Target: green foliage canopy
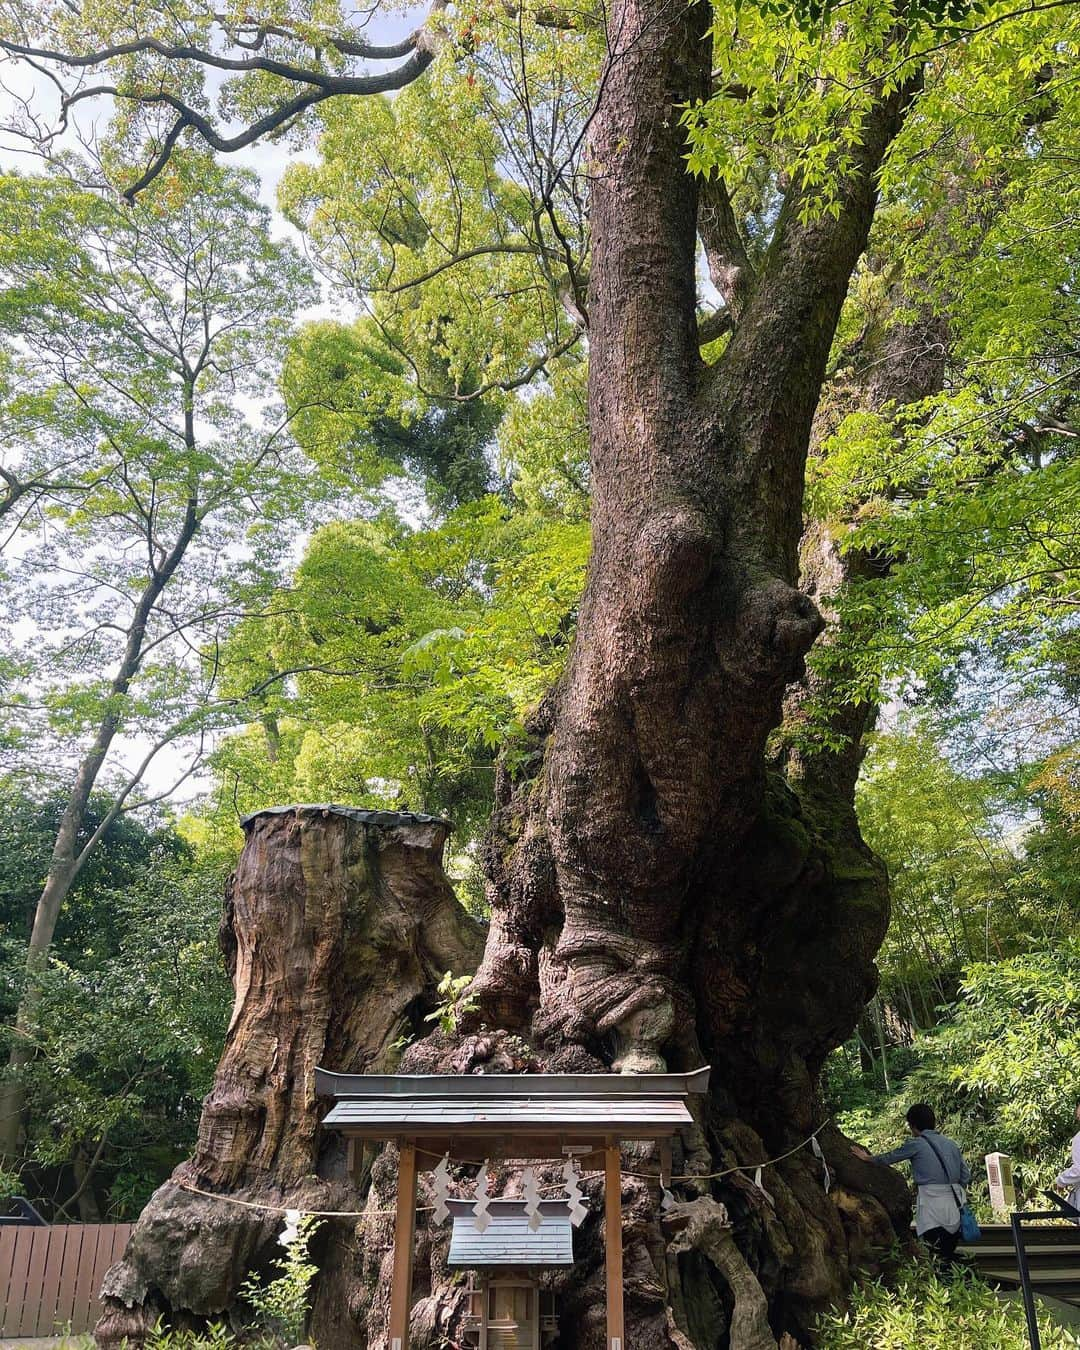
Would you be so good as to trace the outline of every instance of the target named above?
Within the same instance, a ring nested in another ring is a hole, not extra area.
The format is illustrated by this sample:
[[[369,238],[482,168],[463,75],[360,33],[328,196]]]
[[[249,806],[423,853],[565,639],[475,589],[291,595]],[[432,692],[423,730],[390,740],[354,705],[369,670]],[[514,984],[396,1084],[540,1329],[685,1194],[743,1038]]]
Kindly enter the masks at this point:
[[[294,313],[313,293],[295,250],[270,238],[267,211],[256,203],[252,177],[222,170],[206,160],[178,159],[134,208],[79,187],[65,174],[0,178],[0,332],[9,376],[0,418],[19,449],[10,469],[18,479],[51,471],[48,490],[23,497],[12,508],[17,535],[0,588],[0,605],[10,630],[7,683],[9,761],[32,768],[47,753],[59,762],[77,760],[106,723],[140,739],[152,755],[180,738],[198,759],[199,738],[212,726],[237,720],[237,703],[217,698],[217,647],[239,614],[257,610],[290,553],[288,524],[318,498],[320,490],[291,439],[287,417],[276,404],[274,371]],[[131,791],[148,765],[133,771]]]
[[[290,590],[277,600],[271,647],[267,647],[264,621],[238,632],[229,648],[231,677],[246,685],[258,680],[263,664],[293,663],[304,668],[297,680],[277,687],[265,700],[261,724],[224,744],[215,757],[229,809],[251,809],[279,799],[339,799],[447,814],[455,821],[462,847],[481,828],[489,811],[495,750],[511,748],[520,737],[523,719],[550,686],[566,657],[589,543],[587,525],[516,514],[496,497],[454,510],[439,526],[411,530],[392,518],[331,524],[314,536]]]
[[[33,1189],[46,1210],[51,1196],[69,1200],[84,1180],[83,1206],[65,1212],[131,1218],[189,1147],[220,1050],[231,993],[220,961],[216,938],[224,873],[221,859],[205,854],[198,859],[185,839],[165,823],[148,826],[128,816],[114,822],[78,879],[59,922],[36,1031],[35,1056],[27,1073],[28,1134],[22,1185]],[[38,795],[7,779],[0,786],[0,997],[5,1023],[12,1019],[24,975],[26,941],[64,794]],[[91,833],[109,805],[108,798],[94,802],[83,829]]]

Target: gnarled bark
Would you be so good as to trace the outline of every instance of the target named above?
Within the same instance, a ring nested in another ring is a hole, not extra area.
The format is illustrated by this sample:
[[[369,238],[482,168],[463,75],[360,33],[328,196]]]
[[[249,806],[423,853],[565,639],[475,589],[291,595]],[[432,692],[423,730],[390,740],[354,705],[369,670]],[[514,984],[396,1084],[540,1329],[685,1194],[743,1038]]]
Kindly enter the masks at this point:
[[[864,121],[855,170],[841,183],[839,218],[803,212],[799,192],[790,191],[769,253],[754,277],[737,256],[736,322],[726,353],[708,370],[699,362],[693,305],[698,206],[695,184],[682,172],[683,141],[674,109],[703,95],[710,68],[702,8],[622,0],[612,10],[614,43],[592,141],[594,250],[590,302],[590,423],[593,493],[593,552],[572,662],[535,726],[544,769],[533,783],[505,783],[489,852],[494,919],[474,992],[488,1017],[520,1028],[552,1067],[585,1052],[616,1069],[688,1068],[707,1059],[715,1068],[696,1171],[714,1171],[783,1154],[822,1124],[815,1079],[827,1053],[848,1035],[877,980],[873,960],[887,921],[884,873],[859,836],[850,804],[799,793],[766,770],[764,747],[823,619],[798,584],[803,478],[812,425],[839,311],[874,215],[876,170],[903,117],[912,87],[885,94]],[[856,1160],[834,1128],[821,1139],[838,1184],[825,1196],[817,1163],[805,1148],[768,1173],[775,1210],[746,1181],[728,1177],[716,1190],[732,1215],[736,1240],[764,1293],[773,1334],[804,1338],[816,1310],[845,1291],[853,1264],[906,1225],[907,1201],[895,1179]],[[659,1308],[630,1310],[628,1341],[648,1345],[699,1335],[677,1321],[678,1291],[669,1287]],[[710,201],[706,218],[713,272],[723,279],[724,219]],[[714,1345],[735,1335],[722,1298],[713,1311]],[[665,1249],[655,1213],[640,1241],[654,1254]],[[675,1267],[700,1281],[704,1269],[681,1258]]]
[[[141,1217],[122,1259],[105,1277],[106,1310],[96,1332],[99,1345],[139,1344],[160,1313],[179,1325],[231,1314],[241,1282],[270,1257],[282,1215],[236,1201],[309,1210],[355,1210],[359,1199],[340,1140],[321,1134],[313,1078],[316,1065],[352,1072],[385,1069],[395,1060],[394,1040],[420,1030],[443,971],[469,972],[479,959],[482,931],[461,909],[441,867],[447,824],[431,817],[301,805],[248,819],[245,845],[229,887],[220,937],[237,996],[214,1086],[205,1101],[195,1153],[154,1195]],[[349,1309],[333,1297],[342,1236],[336,1227],[322,1238],[323,1279],[317,1316],[327,1347],[349,1344],[338,1329]]]

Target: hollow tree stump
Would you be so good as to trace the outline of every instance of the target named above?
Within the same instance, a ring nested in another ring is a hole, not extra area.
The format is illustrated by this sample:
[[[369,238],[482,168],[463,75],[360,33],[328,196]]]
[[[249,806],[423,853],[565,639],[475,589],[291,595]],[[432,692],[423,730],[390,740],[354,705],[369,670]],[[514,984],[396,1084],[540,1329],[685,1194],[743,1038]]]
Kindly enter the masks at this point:
[[[282,1215],[236,1202],[315,1210],[356,1210],[360,1199],[340,1142],[321,1134],[314,1088],[316,1065],[348,1073],[392,1068],[396,1038],[420,1028],[442,972],[472,973],[482,955],[483,931],[461,908],[443,871],[442,860],[448,822],[413,814],[301,805],[262,811],[244,821],[246,842],[227,890],[220,940],[236,993],[233,1012],[212,1090],[204,1102],[195,1154],[154,1194],[138,1221],[121,1261],[107,1272],[103,1289],[105,1311],[95,1332],[99,1347],[139,1346],[159,1316],[181,1326],[229,1315],[247,1273],[272,1258]],[[358,1343],[348,1321],[346,1292],[332,1296],[343,1270],[330,1232],[322,1236],[319,1321],[324,1343],[339,1349]]]

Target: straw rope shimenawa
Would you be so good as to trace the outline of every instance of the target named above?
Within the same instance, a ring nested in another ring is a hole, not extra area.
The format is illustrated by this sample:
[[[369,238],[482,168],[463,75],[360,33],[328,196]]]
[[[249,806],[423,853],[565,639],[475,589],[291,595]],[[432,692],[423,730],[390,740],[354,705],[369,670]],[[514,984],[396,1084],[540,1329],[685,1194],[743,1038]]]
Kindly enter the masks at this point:
[[[738,1173],[753,1173],[786,1160],[814,1141],[832,1118],[828,1118],[810,1135],[787,1152],[760,1163],[739,1165],[711,1173],[671,1176],[670,1183],[712,1180]],[[181,1181],[174,1183],[178,1188],[198,1195],[251,1209],[280,1213],[298,1209],[295,1204],[273,1204],[251,1201],[207,1191],[188,1182]],[[299,1213],[314,1217],[333,1218],[357,1218],[394,1215],[395,1210],[328,1211],[299,1209]],[[659,1180],[658,1174],[621,1170],[622,1176],[648,1180]],[[445,1155],[418,1148],[417,1151],[431,1157],[441,1157]],[[602,1176],[601,1172],[582,1173],[582,1178]],[[429,1212],[434,1206],[421,1206],[416,1212]]]

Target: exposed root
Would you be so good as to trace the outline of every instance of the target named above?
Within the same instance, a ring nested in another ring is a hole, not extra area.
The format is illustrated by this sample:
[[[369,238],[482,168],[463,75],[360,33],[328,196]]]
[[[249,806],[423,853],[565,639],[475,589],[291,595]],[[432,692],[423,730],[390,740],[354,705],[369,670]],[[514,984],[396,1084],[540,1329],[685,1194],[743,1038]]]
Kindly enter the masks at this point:
[[[777,1342],[770,1327],[767,1300],[764,1290],[735,1243],[732,1227],[725,1206],[712,1199],[704,1197],[673,1207],[664,1217],[664,1228],[674,1234],[666,1250],[669,1287],[680,1291],[678,1300],[672,1299],[676,1319],[686,1324],[678,1328],[678,1350],[689,1344],[696,1350],[712,1350],[711,1346],[697,1343],[690,1335],[692,1317],[687,1309],[679,1258],[694,1253],[703,1254],[722,1278],[734,1301],[729,1324],[729,1343],[732,1350],[777,1350]]]

